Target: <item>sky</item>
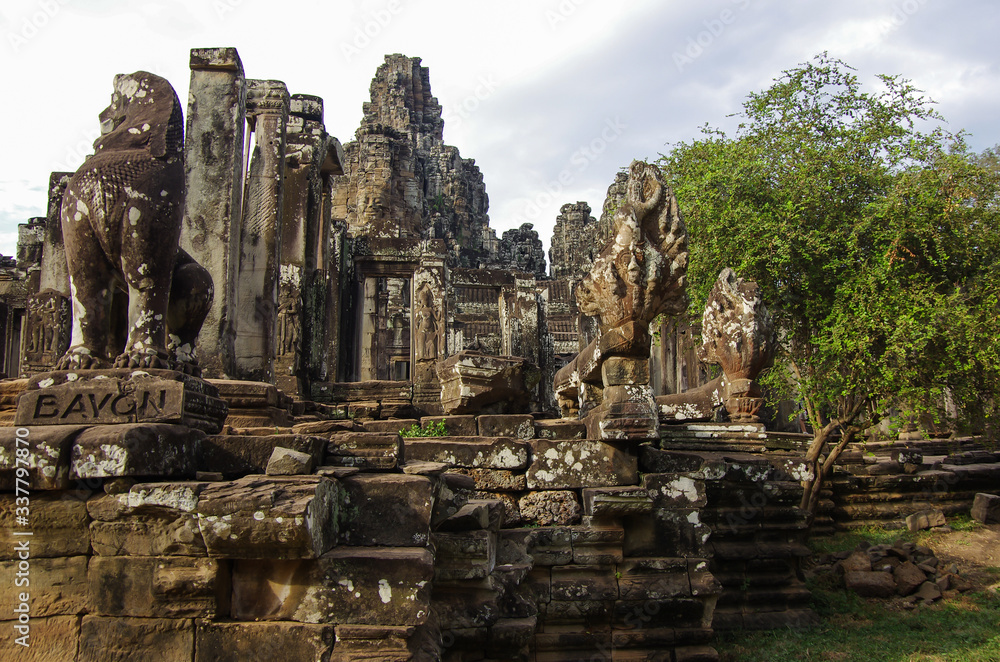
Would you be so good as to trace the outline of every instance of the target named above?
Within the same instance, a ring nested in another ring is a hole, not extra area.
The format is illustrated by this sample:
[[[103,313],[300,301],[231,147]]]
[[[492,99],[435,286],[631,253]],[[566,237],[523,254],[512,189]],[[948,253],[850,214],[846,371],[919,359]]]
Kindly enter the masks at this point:
[[[0,50],[6,102],[0,103],[3,155],[0,159],[0,254],[14,255],[18,224],[44,214],[49,172],[78,168],[99,132],[97,115],[109,102],[114,74],[145,70],[169,79],[182,101],[187,99],[190,48],[232,46],[238,49],[248,78],[284,80],[290,92],[323,96],[327,131],[347,143],[358,127],[372,76],[386,53],[420,57],[429,69],[432,91],[444,108],[444,140],[481,167],[489,196],[491,225],[498,233],[531,222],[547,248],[561,204],[587,201],[598,216],[609,184],[633,159],[655,159],[676,143],[697,139],[704,124],[732,131],[747,93],[765,89],[783,72],[826,52],[855,68],[866,89],[877,90],[877,74],[901,75],[927,94],[953,131],[968,130],[970,146],[979,151],[1000,143],[1000,49],[1000,4],[992,0],[840,0],[836,2],[808,0],[395,0],[335,1],[307,0],[5,0],[0,7]]]

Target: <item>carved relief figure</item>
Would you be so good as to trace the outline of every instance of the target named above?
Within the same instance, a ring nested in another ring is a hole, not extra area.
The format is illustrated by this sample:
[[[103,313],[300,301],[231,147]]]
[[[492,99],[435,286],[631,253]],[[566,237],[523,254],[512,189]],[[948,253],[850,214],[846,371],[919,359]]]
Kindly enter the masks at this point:
[[[183,207],[183,119],[176,93],[167,81],[146,71],[116,76],[111,105],[100,114],[102,136],[95,141],[95,154],[86,160],[70,181],[62,204],[61,217],[71,285],[73,318],[70,347],[57,364],[58,369],[117,367],[175,368],[196,372],[193,344],[212,302],[212,282],[209,273],[178,247]],[[115,287],[125,287],[128,295],[128,341],[114,360],[105,355],[111,324],[109,314]]]
[[[278,326],[278,355],[294,354],[298,350],[301,334],[301,326],[300,317],[301,305],[299,293],[296,288],[284,287],[279,297],[277,320]]]
[[[415,359],[433,361],[437,359],[438,353],[437,345],[438,345],[437,317],[434,305],[433,295],[429,286],[425,282],[419,289],[417,295],[417,305],[414,311],[415,345],[414,349]]]
[[[60,358],[68,346],[70,310],[69,300],[56,290],[48,289],[33,295],[28,299],[27,306],[25,363],[34,368],[44,368],[51,365]]]

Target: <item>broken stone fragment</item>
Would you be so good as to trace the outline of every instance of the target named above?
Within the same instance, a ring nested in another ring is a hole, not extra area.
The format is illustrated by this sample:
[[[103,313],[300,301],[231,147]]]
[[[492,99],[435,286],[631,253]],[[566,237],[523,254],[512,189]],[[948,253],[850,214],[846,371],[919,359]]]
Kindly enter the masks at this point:
[[[927,580],[927,576],[924,571],[911,562],[907,561],[896,567],[893,571],[893,577],[897,587],[897,593],[902,596],[907,596],[912,593]]]
[[[914,513],[906,517],[906,522],[907,528],[911,531],[918,531],[928,529],[934,527],[946,525],[946,518],[942,510],[926,510]]]
[[[282,447],[275,447],[267,464],[265,474],[275,476],[305,475],[312,472],[314,457],[309,454]]]
[[[977,493],[975,497],[971,513],[971,518],[984,524],[995,524],[1000,523],[1000,496],[992,494],[981,493]]]
[[[853,571],[845,573],[845,584],[847,589],[853,591],[862,597],[889,598],[896,594],[896,585],[891,574],[883,572],[867,571]]]

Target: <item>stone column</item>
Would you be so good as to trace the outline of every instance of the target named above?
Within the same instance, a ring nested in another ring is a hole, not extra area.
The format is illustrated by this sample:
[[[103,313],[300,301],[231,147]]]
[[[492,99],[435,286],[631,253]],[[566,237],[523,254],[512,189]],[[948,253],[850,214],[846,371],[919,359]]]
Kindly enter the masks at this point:
[[[238,379],[273,382],[279,272],[283,182],[285,167],[285,134],[289,109],[289,97],[285,84],[279,81],[249,80],[247,96],[247,121],[254,133],[254,145],[246,186],[246,195],[241,233],[238,283],[234,374]]]
[[[423,244],[420,266],[414,273],[412,284],[413,289],[411,330],[411,377],[414,387],[413,406],[431,415],[442,413],[441,400],[441,384],[435,367],[437,363],[448,357],[446,296],[448,275],[445,263],[443,241],[428,241]]]
[[[50,176],[49,184],[47,218],[42,253],[42,263],[39,286],[41,290],[52,289],[67,297],[70,295],[68,267],[62,233],[61,214],[61,204],[66,187],[74,173],[68,172],[53,172]]]
[[[214,286],[214,300],[198,339],[198,351],[204,376],[217,378],[233,374],[234,355],[236,288],[244,175],[244,140],[246,105],[246,85],[242,64],[235,48],[192,49],[190,60],[191,77],[185,136],[185,175],[186,197],[183,229],[180,238],[180,246],[211,273]]]

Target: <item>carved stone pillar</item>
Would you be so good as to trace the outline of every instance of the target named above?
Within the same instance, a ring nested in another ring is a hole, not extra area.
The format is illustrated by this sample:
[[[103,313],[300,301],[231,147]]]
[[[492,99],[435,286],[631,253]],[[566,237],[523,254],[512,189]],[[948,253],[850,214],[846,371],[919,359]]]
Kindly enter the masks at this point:
[[[61,216],[60,211],[64,192],[74,173],[68,172],[54,172],[50,174],[46,225],[42,253],[42,264],[39,287],[43,290],[53,289],[68,297],[70,293],[68,266],[62,232]]]
[[[443,253],[433,253],[425,249],[420,264],[413,277],[413,299],[411,329],[411,342],[413,362],[412,375],[414,390],[413,405],[428,414],[437,414],[443,412],[441,401],[441,384],[435,365],[448,357],[447,336],[447,312],[446,308],[447,274]]]
[[[235,343],[235,376],[240,379],[273,382],[278,309],[277,292],[279,279],[283,181],[285,168],[285,134],[289,109],[289,96],[285,84],[279,81],[249,80],[248,84],[247,107],[248,122],[254,133],[254,144],[246,186],[246,195],[241,233],[237,304],[237,335]]]
[[[185,136],[185,180],[186,192],[183,228],[179,246],[210,272],[214,285],[214,299],[198,340],[200,366],[204,376],[219,378],[233,374],[237,277],[244,180],[244,142],[246,103],[246,85],[242,64],[235,48],[192,49],[190,59],[191,74]]]

